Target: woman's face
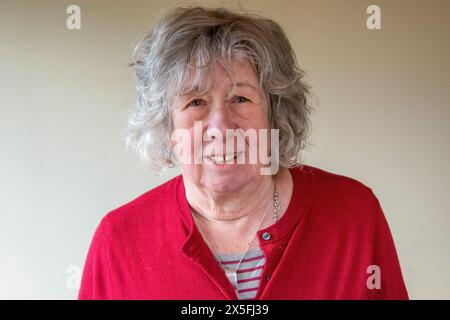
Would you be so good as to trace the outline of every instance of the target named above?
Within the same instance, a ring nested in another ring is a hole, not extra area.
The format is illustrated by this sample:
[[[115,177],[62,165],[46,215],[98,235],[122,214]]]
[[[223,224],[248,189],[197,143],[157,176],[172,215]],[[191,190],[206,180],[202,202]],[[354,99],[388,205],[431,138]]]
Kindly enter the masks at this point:
[[[184,137],[172,138],[175,153],[181,166],[183,177],[201,188],[205,188],[216,193],[224,193],[237,191],[249,183],[257,183],[258,179],[262,178],[260,169],[262,167],[259,154],[259,142],[260,129],[269,129],[268,114],[268,105],[265,93],[260,86],[258,78],[250,62],[246,59],[236,59],[232,64],[234,80],[219,63],[214,66],[214,80],[209,91],[202,95],[191,93],[174,97],[173,102],[172,120],[174,125],[174,131],[179,133]],[[252,160],[250,154],[259,156],[257,161]],[[261,141],[265,149],[269,142]],[[233,90],[233,80],[237,81],[236,86]],[[226,146],[234,141],[234,147]],[[251,136],[256,133],[256,140]],[[238,136],[242,144],[238,143]]]

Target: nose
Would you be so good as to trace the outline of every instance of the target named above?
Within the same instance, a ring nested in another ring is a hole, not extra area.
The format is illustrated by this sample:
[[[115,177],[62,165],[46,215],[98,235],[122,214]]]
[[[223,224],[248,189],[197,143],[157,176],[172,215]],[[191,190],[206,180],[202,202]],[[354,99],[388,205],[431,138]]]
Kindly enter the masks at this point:
[[[236,124],[232,120],[230,112],[225,102],[220,102],[215,105],[211,110],[208,117],[205,136],[208,140],[212,142],[214,141],[221,143],[224,142],[222,139],[227,138],[227,129],[236,129]],[[221,140],[217,141],[216,140]]]

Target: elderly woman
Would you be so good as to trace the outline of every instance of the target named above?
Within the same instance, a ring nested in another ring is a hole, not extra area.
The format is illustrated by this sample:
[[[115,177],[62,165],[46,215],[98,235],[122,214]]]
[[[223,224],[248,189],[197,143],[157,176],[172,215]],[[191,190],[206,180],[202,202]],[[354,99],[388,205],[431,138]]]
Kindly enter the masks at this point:
[[[79,295],[79,299],[408,299],[393,241],[380,204],[370,188],[353,179],[321,170],[301,163],[299,154],[306,144],[311,109],[308,103],[309,86],[303,80],[304,74],[297,64],[293,50],[284,32],[276,22],[253,15],[234,13],[224,9],[194,8],[172,9],[140,43],[135,52],[138,100],[129,120],[128,143],[136,148],[141,156],[159,170],[176,165],[181,168],[181,175],[151,190],[106,215],[95,232],[86,261]]]

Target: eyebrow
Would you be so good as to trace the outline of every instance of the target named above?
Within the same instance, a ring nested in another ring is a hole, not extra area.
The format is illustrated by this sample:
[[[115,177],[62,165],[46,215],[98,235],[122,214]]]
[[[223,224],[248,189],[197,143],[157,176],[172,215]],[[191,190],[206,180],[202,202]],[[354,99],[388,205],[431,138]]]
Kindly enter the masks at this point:
[[[248,87],[254,90],[254,91],[258,91],[258,89],[253,85],[247,81],[240,81],[236,82],[236,87]],[[194,90],[190,90],[190,92],[179,95],[177,96],[181,97],[188,96],[192,94],[192,92],[197,92],[195,91],[199,90],[198,86],[197,86],[192,89]],[[233,87],[233,85],[229,86],[232,87]]]

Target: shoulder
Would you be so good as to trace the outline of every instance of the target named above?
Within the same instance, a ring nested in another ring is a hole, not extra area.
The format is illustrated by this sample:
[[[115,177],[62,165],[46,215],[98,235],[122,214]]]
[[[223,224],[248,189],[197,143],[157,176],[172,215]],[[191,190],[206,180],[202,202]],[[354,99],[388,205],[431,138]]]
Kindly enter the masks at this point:
[[[177,185],[181,182],[181,176],[178,176],[142,194],[134,199],[107,213],[102,219],[100,223],[109,237],[116,235],[130,232],[133,233],[153,227],[158,224],[156,217],[164,219],[169,215],[176,202]]]
[[[309,175],[311,179],[310,187],[314,189],[314,193],[313,206],[317,214],[332,220],[336,219],[343,220],[352,220],[350,221],[364,220],[364,222],[374,222],[377,217],[380,206],[377,198],[373,191],[368,185],[352,177],[328,171],[305,164],[302,168],[296,169],[294,174],[298,177],[302,175]]]
[[[312,177],[318,188],[319,188],[324,192],[339,193],[346,192],[357,193],[363,195],[372,192],[371,188],[364,183],[354,178],[344,175],[325,170],[320,168],[308,165],[304,165],[301,167],[295,169],[298,171],[305,171]]]

